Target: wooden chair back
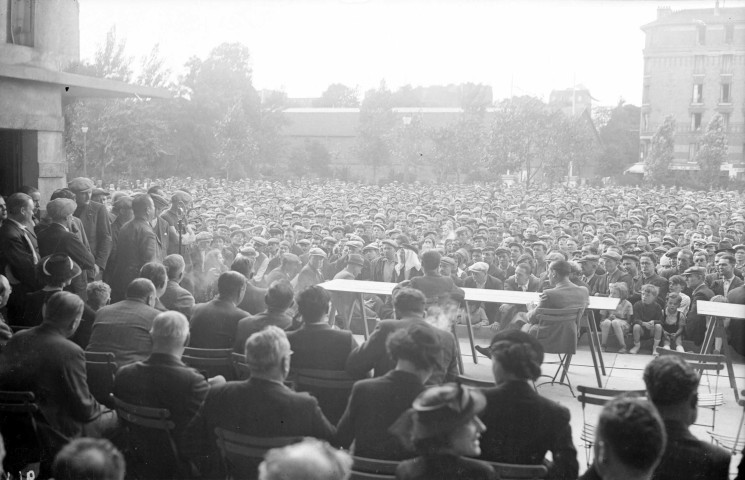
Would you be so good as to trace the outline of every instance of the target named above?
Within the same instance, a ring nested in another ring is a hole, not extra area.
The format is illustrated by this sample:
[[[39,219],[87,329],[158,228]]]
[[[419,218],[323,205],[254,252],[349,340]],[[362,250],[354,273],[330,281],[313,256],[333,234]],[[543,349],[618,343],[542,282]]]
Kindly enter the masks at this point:
[[[217,426],[214,431],[217,437],[217,444],[230,478],[256,478],[258,465],[260,464],[268,450],[285,446],[302,441],[302,437],[258,437],[241,434]]]
[[[575,354],[577,349],[579,323],[585,309],[584,307],[576,308],[554,309],[540,308],[535,312],[535,317],[538,321],[538,328],[537,339],[543,345],[545,353],[560,354]]]
[[[543,465],[526,465],[510,464],[494,462],[486,462],[496,470],[499,480],[535,480],[544,479],[548,473],[547,467]]]
[[[399,462],[397,461],[392,461],[353,456],[353,462],[351,480],[376,480],[395,479],[395,472]]]
[[[111,402],[111,394],[113,391],[114,379],[117,369],[115,361],[115,355],[110,352],[85,352],[87,383],[91,393],[97,401],[111,408],[115,407]]]
[[[212,377],[218,375],[222,375],[228,380],[234,380],[234,368],[231,358],[233,351],[232,349],[205,349],[186,347],[182,356],[182,361],[187,365],[199,371],[207,377]]]

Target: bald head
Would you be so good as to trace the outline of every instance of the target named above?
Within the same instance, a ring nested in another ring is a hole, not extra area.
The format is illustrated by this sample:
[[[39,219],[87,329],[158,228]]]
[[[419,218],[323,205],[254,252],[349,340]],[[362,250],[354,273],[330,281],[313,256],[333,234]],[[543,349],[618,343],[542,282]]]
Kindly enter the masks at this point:
[[[315,480],[346,480],[350,475],[352,463],[351,457],[346,453],[332,448],[328,443],[312,438],[307,438],[301,442],[286,447],[270,450],[259,468],[259,480],[277,480],[294,479]]]

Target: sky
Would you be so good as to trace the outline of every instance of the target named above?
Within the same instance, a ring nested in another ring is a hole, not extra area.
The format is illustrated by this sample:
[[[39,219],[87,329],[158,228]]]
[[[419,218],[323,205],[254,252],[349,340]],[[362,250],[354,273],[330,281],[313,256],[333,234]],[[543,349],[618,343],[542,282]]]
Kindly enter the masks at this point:
[[[80,59],[91,59],[113,25],[119,37],[127,39],[126,53],[137,58],[147,55],[156,43],[175,76],[184,72],[183,64],[192,56],[206,58],[211,49],[224,42],[242,42],[251,51],[254,87],[285,91],[289,97],[318,97],[331,83],[341,83],[357,89],[361,94],[385,81],[388,87],[442,85],[470,82],[492,85],[495,101],[513,95],[532,95],[547,100],[552,89],[566,89],[577,83],[586,86],[599,105],[614,105],[622,98],[628,103],[641,104],[644,34],[639,27],[656,19],[657,6],[670,6],[674,9],[714,7],[714,1],[567,0],[88,0],[80,0]],[[724,7],[745,7],[745,0],[726,0]]]

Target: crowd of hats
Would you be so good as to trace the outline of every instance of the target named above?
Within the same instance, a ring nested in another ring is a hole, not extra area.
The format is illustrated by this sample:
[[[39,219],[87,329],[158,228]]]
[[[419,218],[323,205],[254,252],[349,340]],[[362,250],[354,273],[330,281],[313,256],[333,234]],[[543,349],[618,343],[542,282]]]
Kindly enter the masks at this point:
[[[651,249],[661,257],[683,244],[710,250],[742,248],[745,225],[745,200],[738,192],[712,192],[620,187],[535,188],[527,191],[521,186],[505,187],[495,184],[389,184],[380,186],[338,181],[300,181],[272,182],[260,180],[244,180],[229,182],[213,179],[157,179],[152,182],[191,201],[188,218],[198,231],[197,240],[212,240],[220,235],[227,243],[236,234],[247,243],[260,244],[280,242],[285,230],[292,227],[299,235],[297,244],[319,246],[326,242],[336,243],[341,239],[363,250],[382,246],[386,239],[406,237],[404,242],[398,241],[395,246],[417,250],[426,238],[445,246],[463,232],[477,249],[493,249],[497,255],[512,248],[541,245],[548,247],[568,241],[569,252],[579,252],[582,244],[593,242],[618,246],[625,254],[636,255]],[[74,189],[94,188],[88,179],[76,179],[69,186]],[[147,190],[129,188],[126,193],[131,196]],[[327,255],[321,248],[311,250],[310,255]],[[690,235],[697,230],[703,234],[697,238]]]

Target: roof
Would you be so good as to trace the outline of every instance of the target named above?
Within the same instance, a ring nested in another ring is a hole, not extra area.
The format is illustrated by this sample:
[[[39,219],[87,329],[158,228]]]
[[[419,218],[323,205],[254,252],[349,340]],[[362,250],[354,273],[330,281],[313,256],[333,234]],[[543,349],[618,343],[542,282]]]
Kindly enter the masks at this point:
[[[663,15],[654,21],[642,26],[642,30],[665,25],[691,25],[695,23],[702,22],[708,25],[715,24],[738,23],[745,23],[745,7],[739,7],[737,8],[726,8],[690,9],[675,11]]]
[[[130,97],[135,96],[151,98],[172,98],[173,94],[166,89],[130,84],[123,82],[64,72],[55,71],[28,65],[8,64],[0,64],[0,78],[7,78],[55,85],[64,90],[62,94],[63,98],[98,97]]]

